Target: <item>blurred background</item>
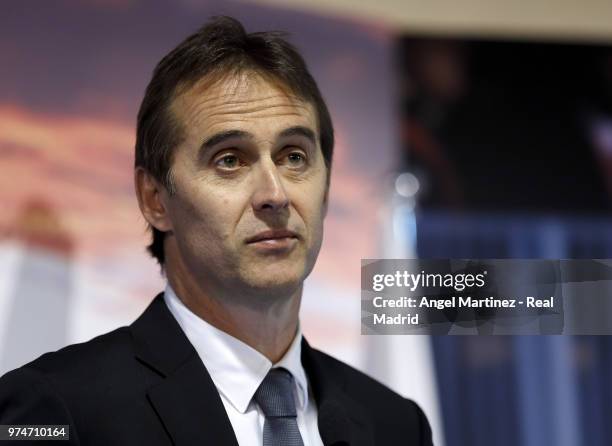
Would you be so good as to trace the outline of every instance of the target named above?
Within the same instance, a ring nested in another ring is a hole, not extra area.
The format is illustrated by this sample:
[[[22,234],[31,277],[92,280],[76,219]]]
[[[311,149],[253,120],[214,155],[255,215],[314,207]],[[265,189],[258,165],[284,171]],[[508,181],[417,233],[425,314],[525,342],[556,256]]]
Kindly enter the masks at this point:
[[[225,14],[241,19],[249,31],[285,30],[305,57],[330,107],[338,135],[325,239],[320,259],[306,286],[302,315],[303,330],[312,344],[360,368],[421,405],[431,419],[436,445],[609,445],[612,441],[612,342],[608,337],[534,336],[360,336],[360,258],[611,258],[612,246],[612,3],[602,0],[421,2],[416,0],[366,2],[309,0],[229,1],[159,1],[113,0],[63,1],[4,0],[0,10],[0,374],[69,343],[80,342],[134,320],[165,284],[154,262],[144,253],[148,236],[133,193],[132,172],[136,112],[154,66],[161,57],[212,15]]]

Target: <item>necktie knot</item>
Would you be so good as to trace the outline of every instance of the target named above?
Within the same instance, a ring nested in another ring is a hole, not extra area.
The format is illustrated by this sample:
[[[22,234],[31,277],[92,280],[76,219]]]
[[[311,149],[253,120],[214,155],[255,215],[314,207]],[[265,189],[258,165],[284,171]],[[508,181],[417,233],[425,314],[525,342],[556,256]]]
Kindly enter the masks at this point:
[[[293,377],[286,369],[280,368],[275,368],[270,370],[255,393],[254,398],[260,407],[266,417],[296,417],[296,412],[295,403],[293,395]]]

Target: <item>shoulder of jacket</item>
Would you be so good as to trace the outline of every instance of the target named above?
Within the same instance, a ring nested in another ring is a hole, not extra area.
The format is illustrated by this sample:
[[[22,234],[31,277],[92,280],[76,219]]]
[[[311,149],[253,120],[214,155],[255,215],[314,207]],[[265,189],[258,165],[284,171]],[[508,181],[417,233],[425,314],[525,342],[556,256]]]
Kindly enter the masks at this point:
[[[118,360],[119,358],[128,354],[132,351],[131,335],[127,327],[122,327],[96,337],[88,341],[69,345],[56,351],[46,353],[19,368],[24,369],[34,370],[44,374],[52,374],[60,372],[94,367],[98,367],[104,363]]]

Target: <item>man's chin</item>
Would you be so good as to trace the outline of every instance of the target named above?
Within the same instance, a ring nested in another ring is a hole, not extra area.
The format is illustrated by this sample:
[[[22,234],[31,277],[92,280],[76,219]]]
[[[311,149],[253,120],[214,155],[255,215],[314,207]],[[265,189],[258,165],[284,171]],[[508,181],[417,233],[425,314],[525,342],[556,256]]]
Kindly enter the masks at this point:
[[[281,279],[260,277],[255,280],[249,281],[250,288],[256,293],[260,294],[281,295],[292,295],[301,288],[301,281],[297,279],[295,280],[287,280],[287,278]]]
[[[244,278],[245,285],[251,290],[253,294],[267,295],[271,297],[276,296],[282,297],[283,296],[289,297],[297,292],[301,289],[304,278],[304,274],[302,270],[298,271],[287,270],[280,268],[264,268],[252,271]]]

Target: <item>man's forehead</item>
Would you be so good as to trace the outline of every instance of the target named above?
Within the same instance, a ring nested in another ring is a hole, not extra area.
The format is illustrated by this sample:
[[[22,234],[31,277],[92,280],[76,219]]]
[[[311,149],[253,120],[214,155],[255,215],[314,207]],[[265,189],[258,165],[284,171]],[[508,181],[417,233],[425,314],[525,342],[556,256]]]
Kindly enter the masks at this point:
[[[316,125],[316,113],[312,104],[296,95],[282,83],[253,72],[247,72],[215,78],[206,77],[200,80],[190,87],[179,93],[173,102],[171,108],[176,117],[182,122],[189,125],[216,124],[229,120],[272,117],[284,117],[300,120],[302,125]]]

